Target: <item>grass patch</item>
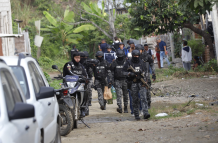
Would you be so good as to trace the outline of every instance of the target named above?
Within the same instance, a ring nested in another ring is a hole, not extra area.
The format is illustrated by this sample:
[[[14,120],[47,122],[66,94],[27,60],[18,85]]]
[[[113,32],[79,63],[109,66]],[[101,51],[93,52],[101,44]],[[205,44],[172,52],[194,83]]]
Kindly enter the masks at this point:
[[[157,120],[167,118],[172,118],[184,116],[191,115],[199,112],[203,112],[210,113],[214,116],[216,115],[218,108],[218,106],[208,106],[209,104],[209,102],[197,102],[205,105],[201,107],[201,106],[196,105],[196,102],[192,101],[188,106],[186,106],[188,102],[187,103],[179,104],[173,104],[159,103],[155,103],[153,104],[151,109],[149,109],[149,112],[151,116],[150,120]],[[169,116],[161,117],[154,117],[159,113],[167,113],[168,115]],[[207,120],[206,118],[205,121]]]
[[[49,82],[49,85],[55,89],[60,89],[61,87],[60,83],[64,82],[62,81],[64,80],[51,80],[53,81]]]

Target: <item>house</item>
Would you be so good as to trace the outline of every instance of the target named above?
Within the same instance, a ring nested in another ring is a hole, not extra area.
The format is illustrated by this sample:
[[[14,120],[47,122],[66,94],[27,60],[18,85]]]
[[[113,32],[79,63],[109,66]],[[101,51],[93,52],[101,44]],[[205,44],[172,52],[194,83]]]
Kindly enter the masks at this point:
[[[13,34],[12,27],[11,10],[11,5],[10,0],[0,0],[0,34]],[[14,39],[12,38],[0,38],[0,56],[9,56],[14,55],[15,49],[14,43]]]

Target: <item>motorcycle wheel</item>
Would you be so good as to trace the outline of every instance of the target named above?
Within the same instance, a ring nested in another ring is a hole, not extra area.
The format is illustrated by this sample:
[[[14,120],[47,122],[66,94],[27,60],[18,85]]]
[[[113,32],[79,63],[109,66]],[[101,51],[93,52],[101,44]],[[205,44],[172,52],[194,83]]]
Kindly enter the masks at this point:
[[[60,103],[59,108],[59,112],[61,116],[62,120],[60,121],[62,122],[60,128],[60,132],[61,136],[65,136],[69,134],[71,132],[73,125],[74,127],[74,122],[73,117],[70,110],[69,109],[69,108],[64,105],[61,105]]]

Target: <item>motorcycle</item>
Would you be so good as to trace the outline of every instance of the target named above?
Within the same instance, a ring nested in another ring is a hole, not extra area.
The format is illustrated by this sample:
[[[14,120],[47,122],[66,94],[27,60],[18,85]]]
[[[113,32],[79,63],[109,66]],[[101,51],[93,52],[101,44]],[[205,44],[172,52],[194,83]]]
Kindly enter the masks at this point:
[[[76,75],[67,75],[64,77],[62,76],[63,79],[63,83],[61,84],[62,88],[69,88],[68,90],[68,94],[69,94],[74,104],[74,109],[70,111],[72,111],[74,121],[73,128],[77,128],[78,126],[78,120],[80,120],[88,127],[89,127],[88,125],[84,123],[83,118],[85,117],[83,113],[87,106],[86,107],[86,103],[88,99],[89,98],[84,95],[85,89],[85,82],[89,81],[88,80],[88,79],[82,76]],[[60,71],[56,65],[53,65],[52,68],[58,70],[61,74],[62,75],[62,72]]]

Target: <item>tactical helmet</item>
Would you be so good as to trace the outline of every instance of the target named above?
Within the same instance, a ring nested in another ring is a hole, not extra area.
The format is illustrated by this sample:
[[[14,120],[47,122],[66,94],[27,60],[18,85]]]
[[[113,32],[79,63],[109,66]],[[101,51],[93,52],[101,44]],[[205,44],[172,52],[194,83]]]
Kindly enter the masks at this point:
[[[81,57],[85,57],[85,53],[82,51],[79,52],[79,53]]]
[[[117,50],[117,54],[116,52],[117,57],[124,57],[125,55],[123,50]]]
[[[98,56],[102,56],[103,58],[104,54],[102,51],[98,51],[95,56],[98,57]]]
[[[134,44],[134,42],[133,41],[129,41],[129,44]]]
[[[140,56],[140,51],[138,50],[133,50],[132,52],[132,56]]]
[[[85,57],[89,57],[89,53],[86,51],[84,51]]]
[[[107,45],[107,49],[112,49],[112,46],[111,45]]]
[[[137,44],[135,48],[137,50],[144,50],[144,48],[141,44]]]
[[[120,42],[119,45],[124,45],[124,43]]]

